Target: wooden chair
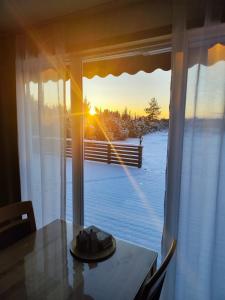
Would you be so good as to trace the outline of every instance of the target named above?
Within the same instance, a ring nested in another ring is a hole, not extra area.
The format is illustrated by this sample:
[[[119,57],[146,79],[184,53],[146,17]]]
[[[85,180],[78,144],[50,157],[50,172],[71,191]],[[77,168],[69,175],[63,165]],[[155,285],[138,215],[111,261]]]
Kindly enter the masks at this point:
[[[10,245],[29,234],[36,231],[36,226],[33,209],[31,200],[24,202],[19,202],[12,204],[10,204],[0,208],[0,250]]]
[[[173,240],[173,241],[167,255],[158,270],[149,278],[147,277],[143,283],[136,297],[135,296],[135,300],[159,300],[162,288],[166,274],[168,266],[171,260],[176,249],[176,240]]]

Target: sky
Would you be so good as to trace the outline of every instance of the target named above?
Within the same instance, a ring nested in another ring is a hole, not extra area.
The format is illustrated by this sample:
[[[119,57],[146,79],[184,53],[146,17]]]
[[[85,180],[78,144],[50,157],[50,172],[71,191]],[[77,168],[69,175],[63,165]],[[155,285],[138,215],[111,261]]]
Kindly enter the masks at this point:
[[[123,112],[125,108],[133,115],[141,116],[146,115],[144,110],[148,105],[148,101],[155,97],[161,109],[161,113],[160,118],[169,118],[170,87],[171,71],[165,71],[158,69],[151,73],[146,73],[141,71],[133,75],[131,75],[124,73],[119,76],[108,75],[104,78],[95,75],[92,79],[83,78],[83,96],[91,105],[93,107],[101,108],[102,110],[107,109]],[[58,90],[60,93],[60,99],[62,98],[63,82],[60,81],[58,87],[56,82],[48,81],[45,85],[45,101],[50,105],[58,105]],[[70,108],[70,82],[67,80],[66,87],[66,97],[67,107]],[[31,88],[33,97],[37,99],[37,84],[32,84]]]
[[[165,71],[158,69],[151,73],[146,73],[141,71],[133,75],[124,73],[119,76],[115,76],[109,75],[104,78],[95,75],[92,79],[83,78],[83,97],[87,99],[93,107],[104,109],[108,109],[122,112],[126,108],[130,111],[132,115],[145,115],[144,109],[147,105],[151,98],[155,97],[161,109],[161,118],[169,118],[170,87],[171,71]],[[225,65],[224,61],[220,61],[207,67],[203,65],[190,67],[188,71],[188,75],[186,96],[186,118],[191,118],[194,116],[200,118],[221,118],[224,111],[224,97],[225,87],[224,83]],[[45,102],[49,105],[58,105],[59,101],[63,104],[63,82],[61,79],[58,86],[57,82],[49,81],[44,84],[44,88]],[[38,95],[38,87],[37,83],[31,83],[30,88],[31,95],[37,100]],[[68,80],[66,87],[66,95],[67,107],[70,107],[70,84]],[[199,80],[197,78],[199,73]],[[58,96],[59,91],[60,97]]]
[[[165,71],[158,69],[151,73],[146,73],[141,71],[133,75],[124,73],[117,77],[110,75],[104,78],[95,75],[92,79],[83,78],[83,97],[87,99],[93,107],[97,107],[103,110],[108,109],[122,112],[126,108],[134,115],[145,115],[144,110],[151,98],[155,97],[161,109],[161,118],[168,118],[169,111],[171,71]],[[224,46],[213,46],[214,51],[211,56],[212,62],[207,66],[201,64],[192,66],[188,70],[186,96],[186,118],[191,118],[194,116],[200,118],[222,118],[224,113],[224,96],[225,90],[224,79],[225,73],[224,50]],[[63,103],[63,81],[59,79],[59,83],[51,81],[45,82],[44,87],[44,102],[49,105],[58,105],[58,103]],[[38,99],[38,84],[30,82],[30,92],[34,99]],[[67,106],[70,107],[70,85],[68,80],[66,87],[66,96]]]
[[[158,69],[151,73],[146,73],[141,71],[133,75],[131,75],[124,73],[117,77],[109,75],[104,78],[95,75],[92,79],[83,78],[83,97],[87,99],[92,106],[103,109],[119,110],[121,112],[126,108],[134,115],[145,115],[144,109],[147,105],[151,98],[155,97],[161,109],[161,118],[168,118],[169,111],[170,91],[170,85],[171,71],[165,71]]]

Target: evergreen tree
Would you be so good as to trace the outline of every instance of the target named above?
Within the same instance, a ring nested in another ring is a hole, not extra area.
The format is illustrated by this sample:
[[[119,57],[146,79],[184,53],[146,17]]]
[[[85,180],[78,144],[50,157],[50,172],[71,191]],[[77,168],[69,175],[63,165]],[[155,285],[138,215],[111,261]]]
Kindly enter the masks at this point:
[[[160,106],[159,106],[157,101],[156,98],[152,98],[148,103],[148,107],[147,107],[144,109],[146,114],[147,114],[148,121],[152,122],[158,120],[159,117],[161,113],[160,108]]]
[[[86,97],[85,98],[83,101],[83,112],[85,115],[89,113],[91,107],[90,102],[89,103]]]
[[[122,119],[122,120],[127,121],[129,121],[131,118],[130,113],[128,113],[128,110],[126,106],[123,112],[122,113],[122,117],[121,115]]]

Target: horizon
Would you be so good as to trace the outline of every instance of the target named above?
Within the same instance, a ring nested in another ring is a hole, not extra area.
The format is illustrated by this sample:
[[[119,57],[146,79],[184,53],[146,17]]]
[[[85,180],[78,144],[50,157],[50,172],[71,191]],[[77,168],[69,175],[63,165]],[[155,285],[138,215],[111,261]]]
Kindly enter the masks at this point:
[[[148,102],[155,97],[161,110],[160,119],[169,118],[170,87],[171,75],[171,71],[165,71],[158,69],[151,73],[148,73],[141,71],[133,75],[126,73],[124,73],[118,76],[109,75],[103,78],[98,76],[97,75],[90,79],[83,77],[83,99],[87,99],[91,106],[103,110],[107,109],[111,111],[118,111],[122,113],[126,107],[127,111],[131,113],[132,116],[147,116],[144,110],[148,105]],[[67,107],[70,108],[70,82],[68,81],[66,85],[66,99]]]
[[[169,118],[170,85],[171,71],[165,71],[158,69],[151,73],[146,73],[141,71],[133,75],[126,73],[124,73],[118,76],[109,75],[103,78],[98,76],[95,76],[90,79],[83,77],[83,98],[89,102],[91,106],[103,110],[107,109],[111,111],[118,111],[121,113],[127,108],[128,113],[130,112],[132,116],[142,116],[147,115],[144,110],[148,106],[148,102],[153,98],[156,98],[161,111],[160,118]]]
[[[151,73],[146,73],[141,71],[133,75],[125,73],[118,76],[109,75],[103,78],[95,75],[92,79],[83,78],[83,99],[85,96],[92,106],[99,108],[103,111],[105,109],[122,113],[126,107],[129,113],[130,111],[132,116],[145,116],[146,114],[144,110],[150,100],[155,97],[161,109],[161,113],[160,118],[169,118],[170,89],[171,71],[165,71],[158,69]],[[206,91],[204,85],[201,84],[199,90],[199,103],[197,109],[199,119],[214,119],[221,118],[220,104],[217,100],[221,95],[219,87],[221,83],[222,77],[214,78],[213,71],[215,67],[219,68],[220,73],[223,74],[223,65],[221,61],[216,64],[209,67],[210,72],[207,76],[210,78]],[[193,113],[193,108],[192,103],[195,96],[195,89],[191,88],[194,84],[197,72],[197,64],[189,68],[187,87],[187,98],[185,118],[192,119]],[[45,103],[49,106],[54,106],[59,104],[58,94],[55,90],[55,81],[49,81],[45,83]],[[70,92],[70,81],[66,81],[66,105],[69,110],[71,105]],[[37,83],[31,82],[30,91],[34,100],[38,98]],[[201,65],[202,74],[204,75],[206,67]],[[59,81],[61,90],[63,87],[63,81]],[[208,106],[203,106],[205,100],[208,102]],[[206,94],[209,89],[214,92]]]

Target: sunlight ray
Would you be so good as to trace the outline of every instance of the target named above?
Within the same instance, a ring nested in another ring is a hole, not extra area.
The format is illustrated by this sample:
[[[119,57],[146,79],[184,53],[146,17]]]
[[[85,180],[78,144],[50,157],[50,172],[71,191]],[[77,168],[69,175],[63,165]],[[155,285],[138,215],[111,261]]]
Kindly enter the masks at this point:
[[[120,156],[115,148],[113,144],[107,135],[97,116],[95,116],[96,122],[101,130],[107,141],[108,141],[115,152],[118,159],[121,163],[121,165],[129,180],[131,184],[136,191],[139,197],[139,199],[142,203],[142,204],[148,212],[150,217],[153,219],[153,223],[154,223],[157,230],[161,232],[161,228],[162,222],[158,216],[157,215],[155,209],[151,205],[148,200],[148,199],[145,194],[141,189],[136,180],[131,174],[128,167],[125,165],[123,163]]]

